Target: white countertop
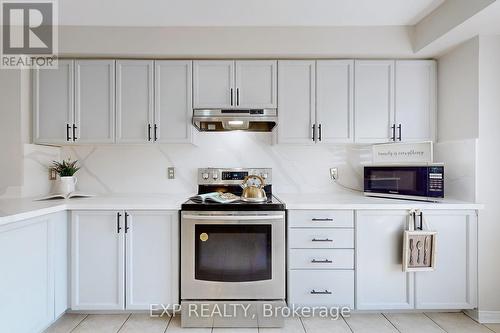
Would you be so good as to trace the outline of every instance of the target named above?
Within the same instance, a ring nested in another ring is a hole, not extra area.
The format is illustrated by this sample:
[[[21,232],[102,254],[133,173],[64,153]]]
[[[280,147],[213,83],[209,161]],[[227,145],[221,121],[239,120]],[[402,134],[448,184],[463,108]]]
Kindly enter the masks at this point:
[[[168,194],[154,195],[146,194],[144,195],[125,195],[99,196],[88,198],[76,198],[65,200],[34,201],[34,198],[11,199],[0,199],[0,226],[5,224],[66,210],[179,210],[183,203],[191,194]],[[480,209],[484,206],[479,204],[448,199],[439,203],[434,203],[366,197],[361,194],[347,191],[341,194],[275,194],[279,199],[285,203],[287,209],[414,209],[450,209],[471,210]]]
[[[170,194],[152,195],[146,194],[144,195],[125,195],[99,196],[87,198],[60,199],[56,200],[34,201],[35,198],[9,199],[4,199],[0,200],[0,225],[14,222],[56,212],[67,210],[169,210],[179,210],[181,205],[191,194]]]
[[[484,205],[473,203],[460,201],[451,199],[447,199],[438,203],[408,200],[387,199],[383,198],[367,197],[360,193],[347,191],[341,194],[293,194],[277,193],[276,195],[281,201],[285,202],[287,209],[356,209],[364,209],[368,210],[375,209],[383,209],[387,210],[402,209],[442,209],[447,210],[451,209],[470,210],[482,209]]]

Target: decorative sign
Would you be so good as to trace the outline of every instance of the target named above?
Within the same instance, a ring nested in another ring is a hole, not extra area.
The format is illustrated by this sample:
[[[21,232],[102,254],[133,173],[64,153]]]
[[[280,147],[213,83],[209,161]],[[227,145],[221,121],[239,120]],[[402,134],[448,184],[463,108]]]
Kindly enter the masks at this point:
[[[390,164],[395,163],[399,164],[404,163],[433,163],[433,147],[432,142],[428,142],[412,143],[398,143],[378,144],[372,146],[372,160],[374,164]]]

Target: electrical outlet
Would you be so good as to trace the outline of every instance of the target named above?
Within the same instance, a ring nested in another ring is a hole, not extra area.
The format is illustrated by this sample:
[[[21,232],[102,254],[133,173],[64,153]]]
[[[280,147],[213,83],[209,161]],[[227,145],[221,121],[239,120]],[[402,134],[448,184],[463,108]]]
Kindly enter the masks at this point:
[[[55,168],[51,167],[49,167],[49,180],[56,180],[57,178],[57,173]]]
[[[168,179],[175,179],[175,168],[173,167],[168,167],[167,169],[167,173]]]
[[[334,167],[336,168],[330,168],[330,176],[332,180],[337,181],[338,179],[338,168]]]

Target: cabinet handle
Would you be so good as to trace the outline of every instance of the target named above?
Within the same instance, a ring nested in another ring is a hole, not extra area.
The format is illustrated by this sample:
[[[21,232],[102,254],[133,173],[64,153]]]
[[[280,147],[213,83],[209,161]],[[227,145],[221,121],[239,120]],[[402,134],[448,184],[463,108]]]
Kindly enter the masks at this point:
[[[398,136],[398,140],[401,141],[402,137],[402,126],[400,123],[398,126],[398,134],[399,132]]]
[[[321,141],[322,137],[322,124],[320,124],[318,125],[319,135],[319,141]]]
[[[70,141],[71,137],[70,139],[70,132],[69,134],[70,128],[71,127],[68,123],[66,126],[66,140],[69,141]]]
[[[233,88],[230,88],[230,105],[233,106]]]
[[[329,294],[327,295],[332,294],[332,292],[326,289],[323,291],[317,291],[313,289],[313,290],[309,293],[314,295]]]
[[[239,88],[237,88],[236,91],[237,95],[236,93],[236,103],[239,107]]]
[[[125,213],[125,233],[127,233],[129,229],[128,222],[128,217],[129,215],[126,211]]]
[[[333,242],[333,240],[331,239],[326,238],[324,239],[320,239],[314,238],[313,237],[312,242]]]
[[[314,143],[315,139],[315,126],[317,125],[313,124],[312,129],[312,140]]]
[[[328,259],[320,260],[313,259],[312,258],[311,263],[333,263],[333,261]]]
[[[312,221],[328,221],[333,222],[333,218],[312,218]]]
[[[75,124],[73,124],[72,129],[73,138],[72,139],[74,142],[76,139],[76,132],[77,126],[76,128]]]
[[[151,124],[148,124],[148,141],[151,141]]]
[[[158,128],[156,124],[154,124],[154,141],[157,141],[157,130]]]
[[[121,215],[118,211],[117,216],[117,233],[120,233],[120,231],[122,228],[121,229],[120,222]]]
[[[392,131],[392,134],[391,141],[396,141],[396,135],[395,131],[396,127],[394,123],[391,127]]]

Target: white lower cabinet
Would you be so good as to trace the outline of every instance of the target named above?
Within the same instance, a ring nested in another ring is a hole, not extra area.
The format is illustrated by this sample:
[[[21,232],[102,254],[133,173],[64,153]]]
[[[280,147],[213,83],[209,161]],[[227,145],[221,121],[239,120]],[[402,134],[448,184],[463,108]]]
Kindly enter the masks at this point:
[[[357,295],[357,309],[364,310],[409,309],[414,307],[413,274],[403,272],[401,262],[403,233],[408,214],[407,210],[399,210],[395,211],[356,211],[356,267],[357,281],[356,285]]]
[[[354,309],[354,216],[353,211],[345,210],[338,211],[312,210],[289,210],[288,215],[288,302],[289,306],[348,306]]]
[[[402,272],[402,247],[403,233],[408,216],[408,210],[396,210],[394,211],[357,211],[356,216],[356,296],[356,305],[358,310],[425,309],[468,309],[476,307],[477,281],[477,234],[476,213],[472,211],[424,211],[423,216],[431,230],[437,231],[436,246],[436,271],[408,273]]]
[[[73,211],[72,216],[72,296],[71,309],[76,310],[98,310],[149,309],[150,304],[170,304],[178,302],[178,211],[157,212],[153,211]]]
[[[59,254],[67,242],[67,235],[64,231],[67,220],[65,212],[42,216],[0,227],[0,265],[2,272],[0,276],[0,332],[9,332],[24,333],[41,332],[53,322],[60,314],[66,310],[67,302],[67,294],[63,285],[55,285],[59,281],[67,279],[67,272],[64,258],[65,254]]]
[[[72,216],[72,296],[71,309],[76,310],[90,310],[94,309],[109,310],[124,309],[124,245],[125,233],[120,213],[113,211],[73,211]]]
[[[178,272],[179,260],[178,254],[179,244],[178,236],[179,232],[177,212],[159,212],[133,211],[124,213],[128,215],[128,225],[130,229],[126,235],[126,308],[132,310],[145,310],[150,309],[150,304],[167,304],[178,303],[179,276]]]
[[[437,232],[436,251],[436,270],[431,272],[415,272],[415,307],[419,309],[471,309],[477,307],[477,217],[474,211],[424,211],[423,215],[429,225],[429,228]]]

